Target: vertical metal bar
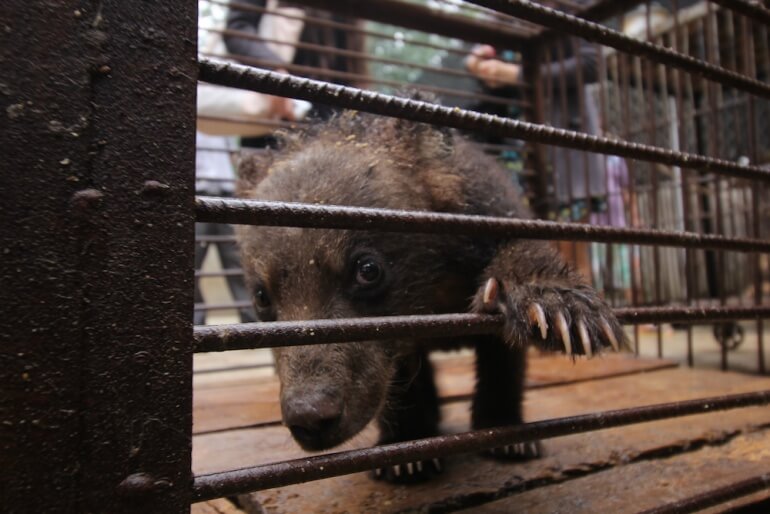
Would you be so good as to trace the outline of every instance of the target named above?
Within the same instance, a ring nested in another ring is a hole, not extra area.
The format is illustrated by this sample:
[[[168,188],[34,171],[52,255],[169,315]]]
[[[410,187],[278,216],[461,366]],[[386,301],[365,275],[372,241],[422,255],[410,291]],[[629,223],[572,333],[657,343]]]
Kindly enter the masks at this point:
[[[649,114],[648,125],[648,144],[657,145],[656,141],[657,119],[654,79],[654,63],[649,60],[645,60],[645,80],[647,84],[647,93]],[[656,165],[652,162],[649,167],[652,181],[652,196],[650,204],[652,212],[652,222],[653,228],[659,228],[659,207],[658,203],[659,187],[659,177]],[[657,245],[653,248],[654,276],[654,299],[655,305],[661,305],[660,255],[660,249]],[[651,2],[647,0],[645,5],[646,37],[649,42],[653,42],[650,14],[651,10]],[[657,356],[663,358],[662,326],[659,322],[656,327]]]
[[[721,25],[726,31],[726,51],[728,55],[728,64],[731,70],[739,72],[737,65],[737,45],[733,12],[726,8],[723,13],[724,17],[724,22],[716,25],[718,30]],[[738,212],[735,206],[735,201],[734,196],[738,189],[737,180],[733,177],[727,177],[727,196],[730,235],[737,236],[737,222]],[[720,97],[722,104],[720,108],[720,113],[729,118],[737,115],[739,108],[738,100],[740,92],[732,87],[729,92],[729,96],[730,100],[726,103],[724,97]],[[737,142],[746,141],[746,139],[741,137],[742,124],[736,122]],[[743,299],[741,294],[737,294],[740,305],[743,304]],[[742,275],[743,266],[741,272],[736,275]],[[744,256],[739,256],[740,259],[743,260]],[[719,49],[719,44],[717,41],[717,46]]]
[[[741,16],[741,27],[743,54],[743,72],[748,76],[757,77],[756,54],[756,48],[754,44],[754,30],[753,25],[747,17]],[[752,95],[747,95],[747,134],[750,154],[752,162],[758,162],[759,158],[756,129],[755,101]],[[755,237],[761,237],[761,225],[762,215],[760,207],[760,201],[764,193],[763,184],[756,182],[752,191],[752,197],[751,208],[753,224],[752,229]],[[754,304],[759,306],[762,302],[762,283],[763,279],[760,264],[761,254],[756,253],[751,256],[753,263],[754,293]],[[759,374],[766,374],[764,351],[764,322],[763,318],[758,318],[756,326],[757,334],[757,350],[758,370]],[[760,31],[764,42],[764,48],[767,49],[767,29],[763,26]],[[770,73],[770,62],[766,70]]]
[[[554,117],[554,82],[553,73],[550,72],[551,67],[549,65],[553,62],[553,58],[550,45],[543,45],[543,55],[544,58],[543,63],[550,69],[545,75],[545,107],[544,116],[547,124],[553,124]],[[557,150],[556,146],[550,145],[548,149],[549,157],[549,164],[550,180],[553,193],[553,216],[558,222],[559,210],[560,207],[559,202],[557,177],[555,167]]]
[[[581,53],[582,47],[582,41],[577,38],[571,38],[573,52],[576,64],[576,82],[577,88],[575,92],[578,98],[578,106],[580,121],[580,130],[584,133],[590,132],[587,121],[585,98],[585,92],[583,73],[583,62]],[[589,171],[589,165],[588,152],[582,151],[582,155],[584,176],[584,194],[588,217],[584,222],[589,223],[592,210],[592,197],[590,184],[591,178]],[[593,269],[592,246],[590,242],[585,244],[588,261],[588,278],[590,283],[594,284]]]
[[[196,3],[176,1],[155,5],[117,0],[44,2],[4,1],[3,14],[18,22],[0,37],[0,59],[3,63],[3,102],[10,106],[0,131],[0,219],[4,220],[0,258],[0,301],[5,321],[0,325],[0,400],[2,411],[0,465],[3,470],[3,512],[188,513],[191,496],[192,286],[194,219],[193,210],[196,49]]]
[[[570,129],[570,122],[569,107],[567,97],[567,89],[564,46],[568,40],[563,39],[559,39],[556,45],[557,58],[559,65],[559,96],[561,116],[559,122],[561,128]],[[569,212],[568,217],[569,221],[575,221],[575,214],[574,209],[575,205],[572,176],[572,156],[575,150],[563,148],[559,149],[564,158],[564,163],[566,171],[566,181],[568,209]],[[572,261],[578,268],[578,258],[577,243],[571,240],[570,245],[572,256]],[[558,179],[562,177],[555,177],[555,186],[558,186]]]
[[[718,157],[722,154],[719,147],[720,121],[719,98],[722,86],[719,86],[708,81],[704,83],[707,100],[710,123],[709,124],[709,141],[710,153],[712,157]],[[707,61],[711,63],[718,63],[718,35],[715,31],[717,27],[716,18],[713,3],[708,0],[707,5],[708,13],[704,21],[705,29],[704,35]],[[717,175],[714,179],[715,211],[715,233],[724,235],[724,212],[722,202],[722,196],[723,184],[721,176]],[[725,276],[726,272],[724,252],[720,250],[715,252],[717,273],[716,274],[716,286],[719,297],[720,305],[725,305],[726,301],[725,292]],[[728,361],[728,350],[726,344],[721,344],[721,370],[727,370],[729,366]]]
[[[529,106],[528,117],[529,121],[540,124],[544,123],[545,102],[541,69],[543,62],[543,48],[541,44],[531,44],[523,49],[522,62],[525,83],[530,84],[530,87],[525,89]],[[532,151],[528,153],[528,159],[530,163],[530,169],[534,170],[535,175],[532,181],[535,200],[533,204],[536,215],[542,219],[547,219],[548,213],[547,161],[544,144],[529,142]]]
[[[693,192],[691,204],[691,217],[690,222],[694,232],[703,232],[705,214],[700,202],[701,188],[701,176],[693,174]],[[695,78],[691,75],[683,73],[685,94],[686,94],[686,105],[689,111],[686,115],[697,137],[698,119],[700,115],[697,112],[697,104],[695,96],[694,83]],[[690,270],[692,280],[695,306],[701,306],[701,284],[706,288],[707,284],[700,282],[703,274],[699,274],[698,270],[705,271],[705,266],[699,266],[699,262],[706,263],[706,251],[691,253],[693,258]],[[682,25],[683,33],[683,50],[688,54],[692,55],[690,41],[691,37],[690,22]],[[697,26],[693,32],[698,33]],[[697,138],[695,145],[697,146]]]
[[[620,95],[621,107],[621,117],[623,129],[623,139],[629,140],[631,118],[630,113],[630,100],[629,96],[630,82],[627,60],[628,56],[622,53],[617,53],[616,57],[619,67],[619,71],[616,75],[618,81],[617,86]],[[636,176],[636,161],[630,159],[627,164],[629,169],[629,194],[630,198],[629,213],[630,225],[636,228],[638,219],[637,213]],[[639,247],[635,245],[630,247],[629,256],[630,262],[632,289],[632,305],[639,306],[639,278],[637,274],[639,261],[638,257]],[[639,356],[640,332],[639,325],[634,325],[634,353]],[[623,26],[624,16],[620,15],[619,25]]]
[[[674,80],[677,124],[679,146],[678,151],[687,151],[687,136],[685,115],[683,104],[683,88],[682,84],[683,74],[680,70],[674,69]],[[689,196],[689,181],[690,169],[680,168],[681,197],[684,229],[688,231],[692,230]],[[685,249],[685,284],[687,305],[691,306],[693,302],[692,271],[693,263],[693,257],[691,249]],[[675,51],[686,53],[686,46],[684,42],[680,43],[681,31],[678,0],[673,0],[672,5],[674,17],[673,47]],[[687,324],[687,362],[689,367],[693,367],[694,361],[692,324]]]
[[[608,68],[605,54],[601,45],[595,44],[598,61],[599,90],[600,106],[599,112],[600,116],[600,125],[602,136],[607,137],[609,129],[607,118],[608,103],[606,83],[610,81]],[[605,247],[605,263],[607,272],[604,278],[604,287],[606,291],[615,292],[614,277],[614,248],[612,244],[607,244]],[[601,161],[604,180],[604,200],[606,207],[607,220],[613,219],[612,202],[610,196],[610,179],[607,164],[607,157],[603,155]],[[607,300],[614,306],[617,305],[616,295],[614,294]],[[623,305],[628,303],[624,300]]]

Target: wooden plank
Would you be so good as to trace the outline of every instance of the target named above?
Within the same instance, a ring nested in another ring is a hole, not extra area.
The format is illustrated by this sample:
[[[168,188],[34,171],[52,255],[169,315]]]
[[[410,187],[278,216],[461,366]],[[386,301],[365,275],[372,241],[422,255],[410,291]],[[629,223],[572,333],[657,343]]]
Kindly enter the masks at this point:
[[[194,433],[198,434],[258,424],[279,424],[281,418],[279,402],[279,382],[269,369],[257,369],[198,374],[194,378]],[[540,356],[536,354],[530,359],[528,374],[528,387],[543,387],[573,381],[578,381],[652,370],[677,365],[669,361],[654,359],[638,359],[628,355],[609,355],[589,360],[580,359],[574,362],[561,356]],[[472,354],[464,353],[458,356],[445,357],[434,360],[440,397],[458,399],[469,398],[475,385],[475,374]]]
[[[770,512],[770,490],[767,490],[730,501],[715,507],[703,510],[700,514],[757,514]]]
[[[226,499],[216,499],[206,502],[193,504],[190,510],[190,514],[246,514],[245,512],[234,505],[233,503]]]
[[[482,514],[501,514],[515,511],[533,514],[547,514],[555,512],[585,513],[606,512],[637,512],[680,500],[765,473],[770,469],[770,429],[741,435],[721,446],[704,448],[697,451],[662,460],[653,460],[617,467],[579,479],[514,495],[505,499],[474,507],[473,511]]]
[[[730,444],[739,437],[751,437],[751,427],[770,424],[770,408],[745,408],[723,413],[712,413],[556,438],[544,441],[545,457],[526,463],[501,463],[473,455],[449,457],[445,474],[432,482],[406,487],[374,482],[362,473],[264,491],[249,495],[250,501],[262,504],[267,512],[398,512],[407,509],[424,509],[490,502],[523,487],[549,489],[562,482],[566,483],[615,469],[649,463],[649,467],[637,469],[651,473],[638,475],[628,486],[644,490],[669,460],[658,460],[661,455],[685,455],[702,447],[721,451],[720,445]],[[647,373],[531,390],[526,394],[525,407],[528,420],[537,420],[626,407],[766,389],[770,388],[770,379],[713,371],[681,369],[670,369]],[[193,447],[194,469],[197,474],[236,468],[303,456],[283,427],[269,427],[261,430],[243,430],[195,437]],[[456,402],[443,406],[444,422],[441,429],[446,433],[468,430],[468,402]],[[347,444],[345,448],[363,447],[375,441],[376,431],[370,426],[366,432]],[[592,488],[588,495],[605,495],[606,486]],[[753,453],[767,467],[765,450]],[[682,493],[689,496],[699,491],[688,489]]]

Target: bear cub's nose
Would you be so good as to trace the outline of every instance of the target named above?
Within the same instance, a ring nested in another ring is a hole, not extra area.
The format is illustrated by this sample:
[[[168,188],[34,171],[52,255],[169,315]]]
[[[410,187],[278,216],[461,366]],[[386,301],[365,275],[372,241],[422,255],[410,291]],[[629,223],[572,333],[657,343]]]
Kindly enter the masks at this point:
[[[329,439],[338,429],[342,415],[343,403],[340,395],[333,395],[320,392],[299,394],[285,400],[283,406],[283,413],[284,421],[290,430],[294,438],[306,449],[323,449],[325,440]]]

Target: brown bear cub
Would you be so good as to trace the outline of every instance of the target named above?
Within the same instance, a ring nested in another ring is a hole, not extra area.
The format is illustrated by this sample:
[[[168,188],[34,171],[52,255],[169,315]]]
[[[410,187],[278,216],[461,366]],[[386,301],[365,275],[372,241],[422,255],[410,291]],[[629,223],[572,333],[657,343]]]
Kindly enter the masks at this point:
[[[616,348],[625,343],[624,333],[608,306],[576,272],[572,271],[546,242],[457,235],[395,233],[342,230],[242,226],[239,231],[243,265],[259,320],[265,321],[472,312],[500,312],[507,320],[502,334],[441,341],[408,339],[278,348],[274,350],[283,419],[297,442],[307,451],[330,449],[355,435],[376,417],[381,431],[380,444],[438,435],[439,405],[428,353],[432,349],[472,345],[477,353],[477,384],[472,406],[472,425],[475,429],[521,423],[526,346],[530,342],[542,349],[589,355],[604,348]],[[420,124],[348,111],[299,135],[284,136],[278,151],[243,157],[238,195],[248,199],[524,218],[530,217],[508,175],[497,163],[459,135]],[[425,480],[442,469],[439,459],[376,470],[374,477],[394,481]],[[500,458],[526,459],[538,456],[539,444],[529,443],[495,449],[489,453]]]

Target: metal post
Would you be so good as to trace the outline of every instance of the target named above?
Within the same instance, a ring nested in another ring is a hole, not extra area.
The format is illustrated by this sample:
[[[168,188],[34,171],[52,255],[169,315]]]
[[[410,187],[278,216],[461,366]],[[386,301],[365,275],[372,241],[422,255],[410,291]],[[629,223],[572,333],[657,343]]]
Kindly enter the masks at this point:
[[[191,490],[191,383],[194,219],[193,210],[196,49],[196,3],[180,1],[156,3],[105,0],[98,2],[5,0],[0,8],[0,60],[3,70],[0,82],[0,280],[0,469],[5,470],[0,491],[3,512],[105,512],[188,513]]]

